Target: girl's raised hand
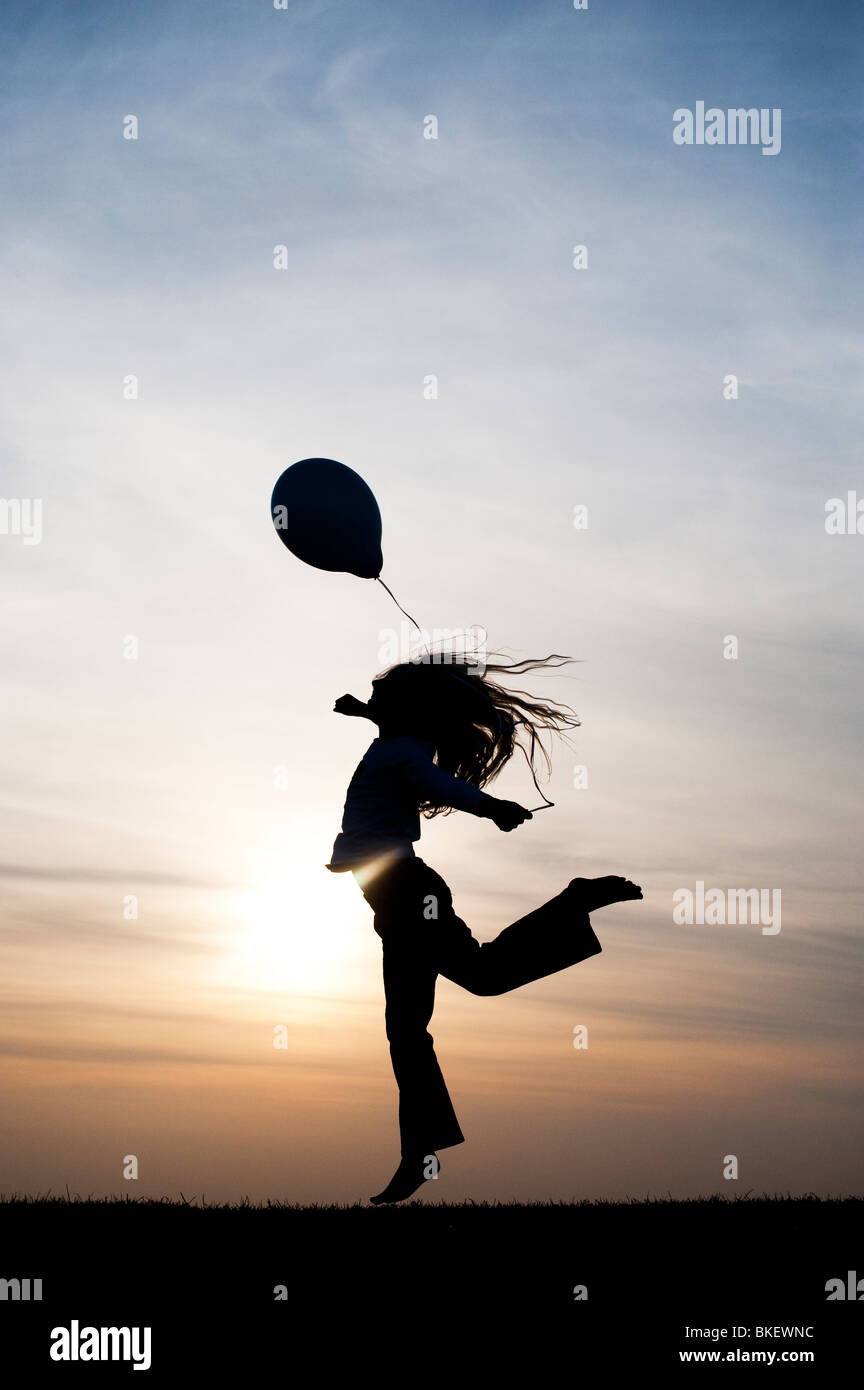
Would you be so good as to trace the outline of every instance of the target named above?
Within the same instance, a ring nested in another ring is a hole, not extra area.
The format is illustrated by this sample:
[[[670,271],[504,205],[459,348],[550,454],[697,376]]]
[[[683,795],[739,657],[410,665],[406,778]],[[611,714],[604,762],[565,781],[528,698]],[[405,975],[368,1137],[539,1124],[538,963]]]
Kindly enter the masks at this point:
[[[345,715],[362,717],[369,715],[368,706],[352,695],[346,694],[337,699],[333,707],[335,712]]]

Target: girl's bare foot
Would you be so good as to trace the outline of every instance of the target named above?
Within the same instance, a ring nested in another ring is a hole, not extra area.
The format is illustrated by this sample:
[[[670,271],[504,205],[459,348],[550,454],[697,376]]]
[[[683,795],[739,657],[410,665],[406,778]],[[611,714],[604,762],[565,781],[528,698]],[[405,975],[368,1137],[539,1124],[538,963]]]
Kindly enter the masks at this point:
[[[370,1198],[372,1204],[377,1205],[404,1200],[420,1188],[426,1180],[426,1172],[430,1159],[435,1158],[435,1154],[425,1154],[421,1156],[403,1157],[399,1166],[385,1189],[380,1193]],[[440,1171],[440,1164],[437,1165],[436,1172]]]
[[[643,899],[641,887],[622,877],[612,875],[592,879],[580,878],[573,879],[568,886],[568,890],[581,908],[589,913],[616,902]]]

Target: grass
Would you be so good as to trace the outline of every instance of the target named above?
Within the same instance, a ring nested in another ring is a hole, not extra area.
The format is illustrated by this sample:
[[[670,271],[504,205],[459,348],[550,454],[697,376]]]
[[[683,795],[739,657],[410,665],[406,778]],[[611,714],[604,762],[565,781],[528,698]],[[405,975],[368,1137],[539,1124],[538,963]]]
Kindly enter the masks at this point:
[[[42,1209],[74,1206],[96,1208],[133,1206],[147,1208],[194,1209],[212,1211],[245,1211],[341,1212],[367,1210],[379,1216],[386,1211],[412,1210],[445,1211],[553,1211],[589,1210],[606,1211],[637,1207],[687,1208],[726,1207],[785,1204],[787,1210],[793,1207],[843,1207],[849,1211],[864,1206],[864,1195],[823,1196],[819,1194],[765,1193],[755,1197],[750,1190],[743,1193],[720,1194],[680,1199],[667,1194],[663,1196],[630,1197],[618,1202],[585,1199],[577,1201],[498,1202],[426,1203],[420,1199],[387,1208],[372,1208],[365,1203],[343,1204],[303,1204],[270,1199],[262,1203],[252,1203],[247,1196],[236,1202],[207,1202],[204,1194],[187,1198],[181,1191],[179,1198],[146,1198],[127,1193],[98,1197],[70,1193],[68,1186],[63,1194],[52,1193],[50,1189],[44,1194],[0,1194],[0,1213],[6,1214],[21,1207]]]
[[[668,1194],[622,1201],[410,1203],[388,1208],[335,1204],[209,1202],[203,1193],[158,1198],[84,1195],[67,1192],[0,1195],[1,1277],[43,1278],[43,1304],[5,1306],[4,1326],[38,1346],[53,1325],[76,1317],[90,1322],[151,1325],[161,1364],[188,1375],[248,1355],[251,1345],[261,1366],[285,1369],[286,1346],[330,1357],[351,1350],[355,1358],[371,1355],[369,1336],[419,1338],[424,1374],[438,1362],[448,1375],[447,1351],[460,1324],[474,1347],[476,1328],[485,1336],[483,1371],[500,1355],[499,1372],[517,1355],[540,1355],[557,1345],[576,1374],[580,1365],[638,1369],[675,1365],[686,1327],[811,1326],[823,1378],[858,1336],[861,1305],[826,1301],[826,1282],[864,1266],[864,1196],[742,1192],[679,1200]]]

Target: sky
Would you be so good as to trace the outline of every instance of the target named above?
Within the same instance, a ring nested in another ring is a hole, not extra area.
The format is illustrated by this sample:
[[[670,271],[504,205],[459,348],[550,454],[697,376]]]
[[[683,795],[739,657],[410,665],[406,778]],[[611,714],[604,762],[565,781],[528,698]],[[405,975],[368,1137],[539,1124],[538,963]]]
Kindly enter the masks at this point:
[[[565,652],[579,663],[532,686],[576,708],[574,747],[555,746],[549,810],[509,836],[463,813],[424,823],[421,853],[449,881],[459,913],[483,941],[579,876],[619,872],[644,885],[644,901],[595,914],[601,955],[503,998],[478,999],[441,980],[432,1032],[468,1143],[446,1153],[434,1201],[592,1198],[744,1191],[845,1193],[860,1190],[861,535],[826,532],[826,502],[864,491],[854,393],[860,379],[860,12],[853,5],[635,3],[441,4],[250,3],[13,4],[0,18],[3,219],[0,450],[3,499],[41,501],[41,536],[4,524],[0,683],[8,737],[0,806],[0,1094],[6,1119],[0,1190],[354,1202],[379,1189],[398,1159],[395,1091],[384,1034],[379,938],[352,876],[325,871],[348,783],[372,731],[331,711],[346,690],[364,698],[402,616],[373,582],[305,567],[278,543],[267,508],[276,476],[304,456],[340,458],[367,479],[383,511],[384,579],[428,631],[483,625],[491,647],[515,657]],[[697,104],[782,111],[782,147],[675,144],[672,113]],[[697,886],[780,891],[783,926],[677,924],[673,895]],[[532,806],[537,794],[516,759],[490,790]]]

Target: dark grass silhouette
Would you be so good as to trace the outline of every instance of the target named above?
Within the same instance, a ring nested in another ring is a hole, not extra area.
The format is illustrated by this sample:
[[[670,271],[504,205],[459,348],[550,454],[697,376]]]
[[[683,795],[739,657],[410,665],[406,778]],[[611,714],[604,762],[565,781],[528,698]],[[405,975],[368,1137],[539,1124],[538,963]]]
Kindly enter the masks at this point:
[[[613,1202],[410,1203],[376,1209],[363,1204],[302,1206],[288,1201],[210,1203],[205,1194],[155,1200],[127,1197],[98,1199],[50,1194],[0,1198],[4,1277],[42,1277],[43,1303],[5,1307],[5,1356],[17,1345],[27,1363],[45,1357],[51,1327],[78,1318],[93,1324],[153,1326],[154,1374],[196,1372],[253,1356],[258,1367],[297,1369],[301,1355],[359,1357],[363,1366],[415,1337],[424,1372],[447,1367],[457,1326],[471,1333],[459,1365],[507,1369],[515,1356],[545,1358],[556,1346],[578,1364],[618,1369],[678,1364],[678,1351],[696,1344],[684,1338],[684,1327],[813,1326],[815,1336],[794,1344],[816,1350],[820,1373],[825,1376],[858,1334],[862,1306],[826,1301],[825,1282],[864,1267],[862,1236],[864,1196],[718,1195],[679,1201],[668,1196]],[[761,1341],[759,1346],[790,1347],[793,1342]]]

